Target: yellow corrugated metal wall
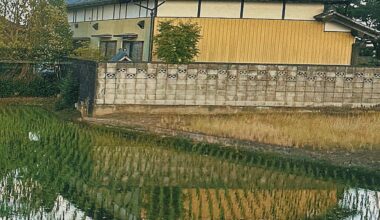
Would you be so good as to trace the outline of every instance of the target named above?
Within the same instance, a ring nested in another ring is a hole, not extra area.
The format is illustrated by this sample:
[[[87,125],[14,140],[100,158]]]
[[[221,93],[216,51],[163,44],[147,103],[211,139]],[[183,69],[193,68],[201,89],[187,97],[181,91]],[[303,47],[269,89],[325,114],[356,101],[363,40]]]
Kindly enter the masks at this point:
[[[279,20],[251,19],[234,19],[212,18],[176,18],[175,21],[191,22],[198,23],[202,29],[202,38],[199,44],[200,54],[195,60],[199,62],[225,62],[248,63],[266,63],[289,64],[319,64],[346,65],[350,64],[352,48],[354,42],[354,38],[350,33],[338,32],[324,32],[324,23],[313,21]],[[172,18],[156,18],[156,30],[160,21],[167,20],[173,20]]]

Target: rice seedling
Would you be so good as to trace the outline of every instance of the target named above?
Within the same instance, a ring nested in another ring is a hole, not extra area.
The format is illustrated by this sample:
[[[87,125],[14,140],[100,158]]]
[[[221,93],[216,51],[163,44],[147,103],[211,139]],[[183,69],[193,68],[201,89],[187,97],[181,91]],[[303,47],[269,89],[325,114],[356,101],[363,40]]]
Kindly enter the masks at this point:
[[[330,216],[342,209],[358,211],[364,209],[371,213],[377,210],[370,201],[375,194],[378,179],[360,171],[351,172],[332,167],[318,166],[299,160],[284,160],[270,155],[254,154],[227,149],[223,149],[216,145],[198,144],[182,139],[163,138],[148,134],[85,126],[62,121],[47,111],[36,107],[0,107],[0,218],[39,219],[40,216],[58,216],[62,214],[71,219],[169,219],[284,219],[317,218],[321,216]],[[367,192],[367,202],[350,204],[350,199],[359,198],[356,194],[349,194],[350,190],[356,190],[355,185],[375,189]],[[39,133],[39,141],[31,141],[28,136],[29,132]],[[74,207],[68,211],[57,212],[67,206]]]

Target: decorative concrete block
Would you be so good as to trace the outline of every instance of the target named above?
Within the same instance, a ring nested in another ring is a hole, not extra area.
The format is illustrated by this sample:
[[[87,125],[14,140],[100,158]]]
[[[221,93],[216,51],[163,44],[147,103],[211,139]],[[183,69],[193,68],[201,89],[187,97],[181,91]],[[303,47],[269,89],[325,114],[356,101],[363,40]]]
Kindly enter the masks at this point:
[[[195,101],[195,105],[205,105],[205,99],[201,100],[202,99],[198,99],[196,100]]]
[[[156,100],[165,100],[166,99],[166,95],[164,94],[160,94],[156,93]]]
[[[145,93],[148,95],[155,95],[156,94],[156,90],[154,89],[149,89],[148,91],[147,89]]]
[[[194,94],[186,94],[185,99],[188,100],[195,100],[196,99],[196,95]]]
[[[206,95],[200,94],[199,93],[194,97],[198,100],[206,100]]]
[[[104,99],[95,99],[95,104],[101,105],[104,104]]]
[[[165,102],[167,101],[163,100],[156,100],[155,103],[157,105],[165,105]]]
[[[166,90],[156,90],[156,95],[160,95],[163,96],[161,95],[165,96],[166,92]]]
[[[173,65],[159,64],[130,64],[111,63],[107,64],[99,64],[97,71],[96,101],[103,104],[112,103],[120,104],[133,103],[134,99],[139,100],[134,104],[158,104],[154,99],[161,99],[162,104],[167,104],[166,100],[176,100],[175,105],[187,105],[189,100],[192,105],[228,105],[255,106],[260,105],[283,106],[309,106],[342,105],[351,106],[371,104],[380,99],[380,73],[379,68],[360,68],[333,66],[292,66],[270,65],[232,65],[210,64]]]
[[[185,105],[186,101],[187,100],[175,100],[175,105]]]
[[[305,94],[296,94],[295,98],[294,99],[295,102],[303,102],[305,99]]]
[[[196,105],[196,101],[194,100],[185,100],[185,105]]]
[[[105,95],[104,104],[114,104],[115,96],[113,95]]]
[[[323,102],[324,97],[324,93],[315,93],[314,96],[314,102],[318,102],[319,103]]]

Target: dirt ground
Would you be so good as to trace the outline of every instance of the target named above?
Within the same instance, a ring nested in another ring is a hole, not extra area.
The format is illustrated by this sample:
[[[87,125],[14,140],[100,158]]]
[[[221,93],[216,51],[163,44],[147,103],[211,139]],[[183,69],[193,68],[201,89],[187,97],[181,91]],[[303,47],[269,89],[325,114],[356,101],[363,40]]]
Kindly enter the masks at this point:
[[[259,143],[252,141],[240,140],[229,138],[208,135],[206,134],[169,129],[161,126],[162,115],[153,114],[135,114],[112,114],[96,118],[84,118],[83,120],[91,124],[103,125],[156,133],[167,136],[178,136],[204,142],[214,143],[218,143],[228,147],[241,148],[265,152],[272,152],[280,154],[287,157],[299,157],[314,160],[325,161],[331,164],[346,167],[356,167],[367,168],[380,173],[380,150],[376,149],[372,150],[357,150],[352,152],[343,149],[331,150],[322,150],[299,148]]]

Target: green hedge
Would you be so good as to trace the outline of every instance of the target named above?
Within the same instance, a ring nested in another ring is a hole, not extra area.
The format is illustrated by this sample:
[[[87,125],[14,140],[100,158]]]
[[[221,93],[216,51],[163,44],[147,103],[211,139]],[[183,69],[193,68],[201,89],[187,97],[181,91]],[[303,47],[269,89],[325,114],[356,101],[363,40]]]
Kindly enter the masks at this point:
[[[20,96],[23,97],[47,97],[55,95],[59,93],[58,81],[48,80],[41,77],[37,77],[33,79],[26,81],[22,80],[8,79],[0,79],[0,98]]]

